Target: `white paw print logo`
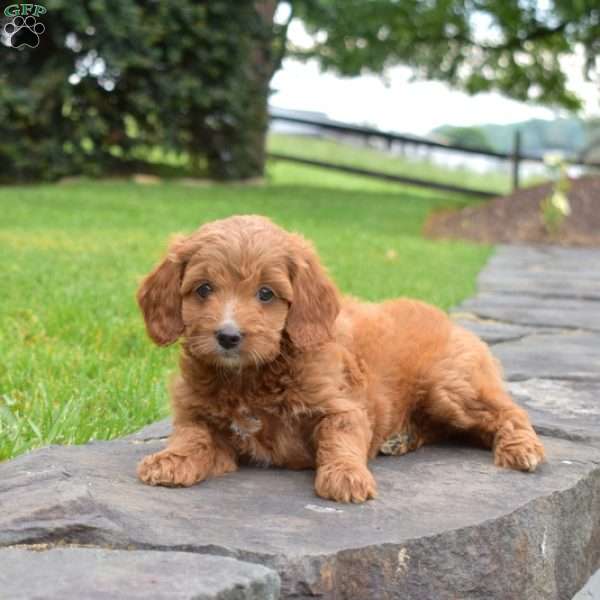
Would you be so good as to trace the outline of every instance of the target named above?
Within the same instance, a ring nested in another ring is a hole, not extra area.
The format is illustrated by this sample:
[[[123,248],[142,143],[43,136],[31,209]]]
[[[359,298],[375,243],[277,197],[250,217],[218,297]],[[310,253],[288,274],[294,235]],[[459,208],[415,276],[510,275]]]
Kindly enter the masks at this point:
[[[37,48],[39,44],[39,36],[43,34],[46,27],[33,16],[30,15],[26,17],[17,16],[10,22],[4,25],[4,33],[8,38],[10,46],[17,49],[27,46],[31,48]]]

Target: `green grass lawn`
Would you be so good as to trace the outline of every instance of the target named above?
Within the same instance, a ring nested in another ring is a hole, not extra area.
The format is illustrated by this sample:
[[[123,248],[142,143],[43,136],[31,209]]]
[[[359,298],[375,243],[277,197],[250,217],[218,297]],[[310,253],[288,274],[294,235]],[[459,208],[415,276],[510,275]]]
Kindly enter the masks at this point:
[[[159,259],[172,232],[189,232],[205,221],[238,213],[262,213],[314,240],[325,263],[343,291],[372,300],[404,295],[425,299],[447,309],[473,292],[476,275],[489,255],[491,248],[465,243],[423,240],[419,229],[431,209],[464,204],[466,200],[278,162],[271,166],[265,186],[208,185],[204,187],[188,187],[171,182],[149,187],[114,181],[0,188],[0,249],[2,260],[0,296],[0,460],[49,443],[77,443],[120,436],[168,414],[166,383],[176,367],[176,348],[156,349],[147,338],[133,297],[139,280]]]
[[[463,168],[451,168],[433,163],[425,157],[421,159],[404,157],[373,149],[339,143],[333,140],[314,137],[303,137],[280,134],[271,134],[268,139],[268,147],[269,151],[340,164],[360,167],[393,174],[414,177],[429,181],[452,184],[475,189],[500,193],[509,193],[511,188],[510,164],[501,164],[498,171],[479,173]]]

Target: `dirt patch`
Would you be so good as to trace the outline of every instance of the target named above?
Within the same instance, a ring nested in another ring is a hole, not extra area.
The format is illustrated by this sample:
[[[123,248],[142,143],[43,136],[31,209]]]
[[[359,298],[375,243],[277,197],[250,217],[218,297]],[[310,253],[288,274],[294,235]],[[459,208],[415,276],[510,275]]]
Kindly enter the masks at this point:
[[[511,195],[497,198],[480,205],[468,207],[459,211],[445,211],[432,214],[427,221],[424,228],[425,236],[437,239],[465,239],[486,243],[516,243],[557,244],[567,246],[600,246],[600,176],[586,176],[578,179],[572,179],[568,196],[571,207],[571,214],[565,219],[558,233],[550,234],[545,228],[540,207],[540,203],[552,193],[552,183],[545,184],[519,190]]]

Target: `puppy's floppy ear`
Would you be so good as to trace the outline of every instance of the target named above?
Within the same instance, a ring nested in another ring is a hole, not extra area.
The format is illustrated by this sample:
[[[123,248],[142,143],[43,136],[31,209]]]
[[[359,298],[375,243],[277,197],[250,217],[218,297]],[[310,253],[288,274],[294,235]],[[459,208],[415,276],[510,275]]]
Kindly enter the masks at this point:
[[[331,339],[334,322],[340,310],[340,304],[337,290],[321,265],[314,249],[311,244],[298,235],[290,234],[289,272],[292,285],[293,296],[287,318],[286,331],[292,342],[296,347],[304,349]]]
[[[168,345],[176,341],[183,332],[184,326],[181,313],[181,300],[180,287],[186,260],[184,253],[186,237],[178,236],[171,243],[168,254],[142,282],[137,293],[137,300],[143,314],[147,331],[154,342],[159,345]]]

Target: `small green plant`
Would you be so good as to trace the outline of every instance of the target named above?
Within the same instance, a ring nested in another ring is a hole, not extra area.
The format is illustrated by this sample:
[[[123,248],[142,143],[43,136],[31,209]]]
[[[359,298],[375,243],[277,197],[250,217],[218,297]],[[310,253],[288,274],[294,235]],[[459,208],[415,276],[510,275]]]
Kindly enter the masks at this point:
[[[551,171],[553,176],[554,183],[551,194],[542,200],[540,204],[541,214],[545,229],[551,235],[555,235],[560,231],[567,216],[571,215],[571,207],[568,198],[568,192],[570,188],[570,181],[568,177],[568,166],[564,158],[561,154],[549,154],[544,157],[544,161]]]

